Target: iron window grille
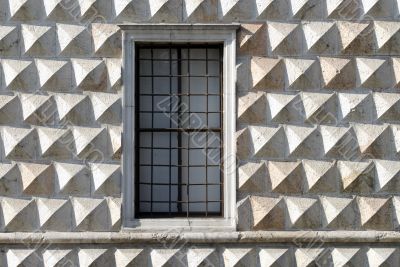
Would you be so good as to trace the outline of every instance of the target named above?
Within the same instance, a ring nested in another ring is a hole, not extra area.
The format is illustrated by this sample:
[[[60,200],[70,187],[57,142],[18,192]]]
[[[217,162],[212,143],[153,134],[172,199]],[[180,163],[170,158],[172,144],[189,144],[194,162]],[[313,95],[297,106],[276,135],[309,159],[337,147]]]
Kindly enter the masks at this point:
[[[135,204],[136,218],[209,217],[223,217],[223,135],[222,131],[223,119],[222,113],[223,107],[222,83],[223,63],[223,44],[150,44],[142,43],[136,45],[135,67],[137,71],[135,76],[136,98],[135,143],[136,159]]]

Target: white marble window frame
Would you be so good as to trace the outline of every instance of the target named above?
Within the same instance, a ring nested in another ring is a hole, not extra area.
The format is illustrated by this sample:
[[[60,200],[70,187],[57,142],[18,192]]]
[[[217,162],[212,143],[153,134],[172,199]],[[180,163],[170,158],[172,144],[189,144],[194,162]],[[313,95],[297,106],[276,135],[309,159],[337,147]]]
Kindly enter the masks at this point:
[[[123,142],[123,161],[122,224],[123,230],[130,231],[158,232],[162,231],[169,232],[196,231],[195,232],[235,231],[237,223],[236,209],[236,143],[235,139],[236,125],[236,31],[239,25],[235,24],[134,24],[130,25],[120,25],[123,33]],[[223,55],[223,135],[224,153],[223,157],[224,179],[224,195],[223,218],[173,218],[141,219],[135,218],[135,155],[135,128],[135,52],[135,42],[149,42],[196,43],[203,42],[224,44]]]

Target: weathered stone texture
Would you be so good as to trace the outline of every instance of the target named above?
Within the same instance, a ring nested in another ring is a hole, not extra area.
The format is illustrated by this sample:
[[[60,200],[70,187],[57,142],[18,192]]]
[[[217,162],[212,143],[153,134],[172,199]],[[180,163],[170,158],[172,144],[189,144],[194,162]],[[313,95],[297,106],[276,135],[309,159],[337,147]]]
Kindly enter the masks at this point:
[[[237,36],[237,74],[238,110],[237,116],[238,196],[238,230],[400,230],[400,1],[394,0],[60,0],[0,0],[0,232],[68,231],[121,231],[121,210],[122,60],[122,34],[117,24],[140,22],[161,23],[242,23]],[[390,246],[339,246],[312,248],[302,248],[294,246],[199,247],[182,249],[88,246],[80,248],[60,247],[43,249],[17,246],[6,247],[0,252],[1,266],[53,266],[61,266],[65,260],[81,266],[129,266],[133,265],[174,266],[202,266],[208,263],[227,266],[255,265],[268,266],[399,266],[399,247]]]

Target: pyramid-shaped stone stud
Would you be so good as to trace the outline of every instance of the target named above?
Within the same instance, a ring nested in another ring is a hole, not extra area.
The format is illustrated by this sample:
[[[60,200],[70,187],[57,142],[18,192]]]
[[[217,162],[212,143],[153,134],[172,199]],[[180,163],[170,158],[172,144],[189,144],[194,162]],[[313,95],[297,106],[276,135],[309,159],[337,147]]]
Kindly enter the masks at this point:
[[[73,258],[74,252],[72,249],[62,249],[59,248],[55,249],[46,249],[43,253],[43,259],[44,267],[53,267],[66,265],[73,262]]]
[[[251,72],[250,82],[253,89],[259,90],[263,90],[284,88],[284,77],[282,74],[284,70],[282,60],[278,59],[262,57],[252,57],[250,64]]]
[[[343,145],[347,143],[347,138],[351,138],[350,127],[342,127],[326,126],[320,125],[322,126],[319,126],[321,137],[322,137],[324,153],[326,155],[330,154],[332,152],[337,151],[341,149]]]
[[[223,1],[219,1],[220,7],[219,14],[218,14],[220,19],[223,20],[225,16],[227,16],[230,11],[231,13],[231,11],[234,7],[239,4],[241,0],[221,0]]]
[[[103,218],[107,218],[108,209],[107,204],[105,199],[83,198],[79,197],[75,197],[70,201],[72,201],[74,216],[72,217],[76,220],[74,222],[75,230],[80,231],[104,231],[109,230],[109,223]]]
[[[250,248],[241,248],[231,247],[228,247],[224,248],[221,254],[223,263],[225,263],[223,265],[227,267],[232,267],[237,266],[241,264],[245,264],[246,262],[246,257],[250,254],[252,249]]]
[[[22,88],[26,87],[26,80],[29,75],[33,73],[32,70],[33,65],[32,61],[26,60],[3,59],[2,58],[1,62],[3,73],[2,77],[3,77],[5,88],[13,88],[13,85]],[[32,86],[32,83],[29,85]]]
[[[290,125],[285,125],[285,131],[288,147],[288,154],[289,156],[294,154],[299,148],[303,146],[309,137],[316,131],[316,127],[306,127]]]
[[[238,98],[238,117],[239,121],[247,123],[266,123],[266,98],[264,93],[260,92],[255,93],[250,92],[245,95]]]
[[[302,22],[302,27],[304,34],[306,45],[306,51],[310,53],[326,54],[330,52],[336,52],[334,44],[336,43],[336,36],[332,36],[336,25],[332,22],[307,22]]]
[[[34,129],[18,128],[8,127],[4,127],[1,132],[3,140],[7,140],[7,142],[3,142],[5,156],[9,158],[16,158],[20,159],[25,158],[32,158],[36,153],[36,145],[34,141],[34,137],[35,131]]]
[[[294,89],[298,89],[315,88],[321,84],[315,78],[321,76],[317,72],[316,64],[316,60],[309,59],[287,58],[286,57],[285,61],[287,80],[287,85],[286,83],[287,88]]]
[[[182,2],[178,0],[151,0],[147,3],[149,3],[150,19],[150,21],[155,22],[161,22],[165,21],[178,22],[182,20]]]
[[[368,114],[368,112],[362,112],[370,103],[370,95],[363,93],[338,93],[339,108],[338,111],[339,113],[337,118],[341,121],[357,121],[361,119],[373,119],[371,118],[365,118],[364,114]]]
[[[365,193],[373,191],[374,175],[374,166],[372,162],[360,162],[342,161],[338,161],[337,166],[339,173],[341,181],[342,190],[345,192],[356,192]]]
[[[42,1],[43,5],[44,5],[45,17],[48,19],[52,19],[65,20],[69,18],[71,18],[71,13],[68,17],[68,10],[72,8],[73,10],[76,6],[74,5],[70,6],[65,4],[62,0],[51,0],[47,1]]]
[[[333,266],[342,267],[349,266],[347,265],[352,264],[352,262],[360,252],[360,248],[344,247],[335,247],[331,252],[331,254]]]
[[[279,122],[279,120],[281,116],[280,117],[281,114],[283,118],[287,117],[288,113],[289,107],[291,104],[295,104],[301,102],[297,97],[299,95],[293,94],[287,94],[289,93],[282,94],[269,93],[267,94],[268,112],[268,118],[270,121]]]
[[[2,163],[4,164],[0,164],[0,192],[3,196],[7,196],[16,195],[21,193],[21,188],[20,173],[16,164],[14,163]]]
[[[344,58],[320,57],[320,62],[322,73],[323,87],[331,89],[343,88],[347,88],[354,87],[355,85],[354,73],[352,64],[350,59]]]
[[[354,203],[353,198],[336,197],[320,196],[320,201],[322,209],[322,226],[327,229],[355,229],[357,225],[356,226],[356,221],[357,215],[355,211]]]
[[[249,129],[252,144],[253,152],[254,157],[276,157],[283,156],[284,136],[282,127],[272,127],[254,126],[250,126]],[[246,145],[250,145],[249,143]]]
[[[395,229],[398,230],[400,226],[400,197],[397,196],[393,196],[392,199],[393,213]]]
[[[186,0],[184,1],[183,10],[183,20],[186,21],[190,20],[190,19],[194,14],[196,11],[200,9],[201,5],[205,2],[207,1],[203,0],[195,0],[189,1],[191,0]]]
[[[36,56],[50,56],[54,55],[55,41],[55,32],[54,28],[50,26],[31,25],[25,24],[21,24],[22,47],[22,51],[21,51],[23,55]]]
[[[97,248],[95,249],[91,248],[87,248],[83,249],[81,248],[78,253],[79,265],[79,266],[86,267],[94,266],[100,263],[103,257],[106,257],[107,253],[107,249],[105,248]]]
[[[145,250],[141,248],[117,248],[114,254],[116,267],[126,267],[137,264],[145,264],[148,262],[143,262],[141,261],[145,253]]]
[[[254,152],[254,148],[252,145],[251,136],[250,131],[248,127],[247,127],[240,130],[239,130],[235,133],[237,149],[237,154],[238,158],[242,159],[246,159],[250,157]]]
[[[320,121],[324,117],[329,120],[334,120],[333,115],[329,119],[327,114],[332,114],[333,112],[332,108],[328,106],[329,102],[334,99],[335,94],[331,93],[311,93],[303,92],[300,94],[304,110],[305,121],[316,122]]]
[[[95,23],[91,24],[93,43],[94,52],[96,55],[109,56],[120,56],[121,52],[121,33],[120,29],[117,25],[111,24]]]
[[[21,102],[23,119],[25,121],[32,117],[37,112],[43,107],[49,105],[51,100],[51,96],[46,95],[32,94],[21,94],[20,93],[19,98]]]
[[[27,266],[34,266],[30,264],[40,264],[41,259],[39,258],[35,249],[30,249],[27,248],[23,249],[9,249],[6,253],[6,266],[10,267]]]
[[[291,16],[294,18],[300,18],[304,16],[304,14],[305,10],[310,9],[314,8],[313,7],[312,5],[313,5],[312,1],[308,0],[289,0],[290,10]]]
[[[296,40],[300,37],[298,35],[300,27],[298,23],[269,22],[268,23],[268,32],[269,48],[272,53],[296,54],[302,49],[295,46],[291,41]]]
[[[118,159],[121,157],[122,149],[122,127],[120,126],[108,126],[108,133],[109,135],[112,152],[112,158],[114,158]]]
[[[249,162],[239,167],[238,172],[238,187],[239,191],[246,192],[263,192],[266,187],[266,166],[264,162],[256,163]]]
[[[374,21],[374,31],[378,50],[379,49],[383,49],[386,44],[399,32],[400,28],[400,23],[396,22],[382,21]]]
[[[54,97],[55,102],[56,102],[59,119],[60,120],[62,120],[67,117],[70,113],[79,108],[80,104],[84,102],[84,101],[87,97],[86,95],[76,94],[55,94]]]
[[[70,155],[69,151],[64,151],[67,149],[68,141],[67,137],[70,133],[70,130],[66,129],[59,128],[37,127],[36,129],[38,134],[41,152],[41,155],[44,157],[50,156],[54,158],[63,158]]]
[[[64,199],[58,199],[38,198],[36,201],[37,205],[39,221],[40,228],[44,230],[63,231],[71,231],[71,217],[72,213],[71,206],[69,201]]]
[[[168,248],[155,248],[151,250],[150,255],[150,259],[152,266],[166,266],[167,263],[174,258],[176,253],[178,253],[179,249],[172,248],[174,249]]]
[[[31,195],[51,195],[53,192],[54,179],[53,181],[54,174],[54,170],[51,165],[31,163],[19,163],[18,166],[21,174],[22,188],[24,194]]]
[[[391,125],[390,128],[394,138],[394,143],[393,143],[396,153],[399,153],[400,151],[400,125]]]
[[[361,0],[362,8],[364,12],[364,17],[392,17],[393,15],[393,1],[379,0]]]
[[[369,25],[369,23],[359,22],[340,21],[336,22],[340,37],[341,49],[342,52],[347,52],[350,48],[353,43],[355,43],[355,40],[362,36],[363,31],[366,30]]]
[[[105,128],[98,128],[78,127],[74,126],[73,128],[72,126],[72,131],[74,138],[75,145],[76,151],[78,156],[82,154],[83,155],[86,148],[95,147],[100,144],[104,146],[104,144],[102,138],[104,132],[105,134]]]
[[[376,192],[395,192],[400,190],[399,180],[400,176],[399,177],[400,169],[400,164],[398,161],[378,160],[374,160],[375,168],[376,172],[375,187]]]
[[[122,79],[122,72],[121,74],[122,66],[122,60],[119,58],[107,58],[105,60],[107,71],[107,80],[108,78],[107,84],[109,89],[114,89],[118,91],[120,87]]]
[[[38,219],[35,213],[35,205],[34,200],[21,199],[13,198],[7,198],[3,197],[1,201],[2,213],[4,225],[4,229],[6,232],[25,231],[31,231],[36,229],[36,225],[35,220]]]
[[[216,252],[215,248],[199,248],[195,247],[193,248],[189,248],[186,254],[187,262],[187,266],[189,267],[193,267],[202,266],[200,265],[207,261],[207,258],[214,253]]]
[[[122,202],[121,198],[106,197],[107,205],[107,207],[109,215],[109,225],[110,223],[109,229],[112,231],[117,231],[122,228],[121,227],[121,207]]]
[[[356,58],[357,74],[357,87],[374,88],[380,88],[386,84],[388,79],[387,70],[387,62],[385,59],[375,58]]]
[[[274,8],[272,7],[280,4],[279,1],[273,0],[258,0],[254,1],[256,2],[255,8],[256,8],[255,12],[255,16],[256,18],[260,18],[264,16],[269,10],[273,9]]]
[[[97,164],[91,164],[90,166],[92,174],[92,189],[94,194],[109,195],[115,195],[119,194],[121,190],[120,185],[121,187],[121,178],[120,165],[114,164],[101,164],[95,163]]]
[[[16,121],[20,121],[20,120],[17,115],[16,115],[19,110],[18,104],[21,103],[16,95],[0,95],[0,110],[1,124],[15,123]]]
[[[320,210],[318,200],[313,198],[295,197],[285,197],[285,201],[287,209],[287,213],[286,224],[289,229],[315,229],[321,226],[320,218]]]
[[[291,162],[287,162],[269,161],[267,166],[271,188],[272,192],[281,193],[300,193],[302,190],[303,182],[302,167],[300,161]]]
[[[91,101],[94,113],[94,116],[96,120],[100,120],[102,116],[109,111],[113,112],[112,111],[112,107],[117,104],[121,105],[121,97],[119,94],[101,93],[98,92],[94,93],[90,93],[89,91],[88,95]]]
[[[238,209],[238,228],[241,230],[254,230],[279,229],[283,229],[285,222],[285,211],[284,207],[280,198],[274,198],[254,196],[249,196],[242,200],[237,203]]]
[[[357,138],[357,140],[361,153],[366,153],[368,149],[372,146],[380,139],[384,132],[388,129],[388,125],[375,125],[359,124],[355,124],[351,127],[353,128]]]
[[[42,88],[48,88],[54,85],[54,82],[51,81],[57,81],[61,80],[59,79],[66,76],[61,76],[68,72],[69,65],[68,61],[62,60],[51,60],[37,59],[35,61],[38,73],[39,79],[39,86]],[[65,85],[61,86],[65,88]],[[63,83],[66,84],[66,82]]]
[[[261,267],[285,266],[290,266],[291,255],[290,250],[291,249],[285,248],[260,248],[259,254],[260,266]]]
[[[319,161],[309,160],[302,160],[306,183],[304,188],[306,192],[316,192],[314,193],[323,192],[334,192],[337,190],[336,185],[336,170],[334,162]]]
[[[400,101],[400,94],[386,93],[379,92],[375,92],[374,94],[373,92],[373,99],[375,104],[375,108],[376,114],[378,120],[384,120],[385,118],[394,119],[398,116],[398,110],[397,112],[398,105]]]
[[[370,247],[366,253],[369,266],[395,266],[399,261],[399,253],[397,248],[395,247],[379,248],[381,247]]]
[[[320,248],[298,248],[296,249],[294,254],[296,262],[296,266],[299,267],[306,267],[314,265],[319,265],[318,261],[322,256],[324,252],[324,248],[318,247]]]
[[[243,54],[243,55],[247,54],[258,55],[265,55],[267,52],[267,40],[266,23],[253,23],[251,24],[242,24],[238,37],[239,53]]]
[[[74,58],[76,59],[71,59],[74,76],[75,87],[85,86],[85,82],[93,83],[97,84],[101,82],[100,80],[106,70],[106,66],[103,60],[91,59],[80,59]]]
[[[390,198],[385,198],[363,197],[356,197],[357,201],[358,207],[360,214],[360,220],[362,229],[379,230],[391,230],[393,227],[392,223],[391,204]]]
[[[90,190],[90,179],[88,175],[88,171],[85,165],[64,163],[54,163],[54,166],[56,174],[56,192],[59,194],[71,195],[75,194],[80,195],[87,195]]]
[[[18,56],[19,52],[17,43],[19,38],[19,32],[18,27],[14,26],[0,26],[0,55],[3,56]]]
[[[394,74],[395,86],[393,87],[399,88],[400,86],[400,58],[392,57],[392,66]]]
[[[71,56],[86,55],[90,53],[91,45],[89,34],[88,30],[85,26],[77,25],[65,24],[57,23],[56,27],[57,29],[57,54],[61,56]]]
[[[94,11],[92,10],[96,10],[94,6],[94,4],[98,1],[96,0],[87,0],[83,1],[79,1],[78,3],[80,12],[80,17],[83,17],[87,15],[90,16],[94,16],[90,14]]]

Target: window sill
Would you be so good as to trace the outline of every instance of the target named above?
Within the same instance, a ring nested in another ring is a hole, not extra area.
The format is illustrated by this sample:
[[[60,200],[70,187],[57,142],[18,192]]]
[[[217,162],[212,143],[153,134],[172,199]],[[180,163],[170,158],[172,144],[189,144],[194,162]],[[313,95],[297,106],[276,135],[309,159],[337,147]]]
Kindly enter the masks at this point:
[[[136,219],[125,224],[124,231],[147,232],[213,232],[232,232],[236,231],[236,224],[235,220],[223,218],[171,218],[173,219],[167,218],[169,219]]]

